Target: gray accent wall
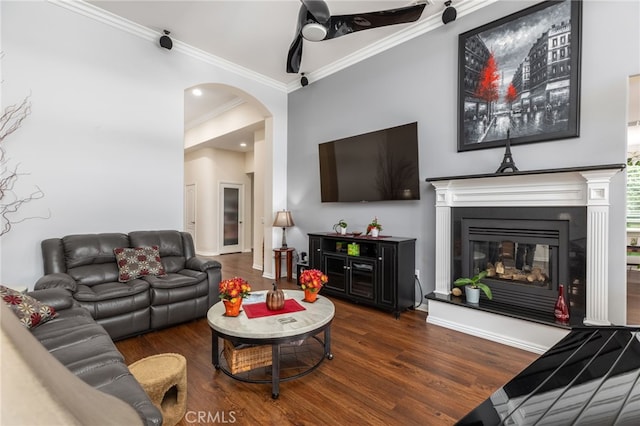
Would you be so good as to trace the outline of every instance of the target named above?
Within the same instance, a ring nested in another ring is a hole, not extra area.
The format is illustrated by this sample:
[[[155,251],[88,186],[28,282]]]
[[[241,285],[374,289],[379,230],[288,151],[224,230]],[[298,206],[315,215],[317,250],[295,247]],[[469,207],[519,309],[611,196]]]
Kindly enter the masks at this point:
[[[347,220],[350,230],[363,230],[375,215],[385,228],[381,234],[417,238],[416,267],[419,271],[423,295],[434,290],[434,260],[435,199],[433,188],[424,180],[430,177],[451,176],[495,172],[503,159],[504,147],[457,153],[457,97],[458,35],[540,2],[500,1],[423,35],[291,93],[288,108],[288,205],[297,226],[287,231],[288,243],[300,252],[308,250],[308,231],[329,231],[339,219]],[[640,3],[636,1],[584,1],[583,12],[580,137],[511,147],[513,156],[519,170],[530,170],[606,164],[626,162],[626,148],[628,77],[640,73]],[[406,123],[418,121],[421,199],[417,201],[357,203],[320,203],[318,143]],[[626,323],[625,222],[625,175],[622,171],[612,179],[609,253],[611,289],[609,296],[610,320],[618,325]]]

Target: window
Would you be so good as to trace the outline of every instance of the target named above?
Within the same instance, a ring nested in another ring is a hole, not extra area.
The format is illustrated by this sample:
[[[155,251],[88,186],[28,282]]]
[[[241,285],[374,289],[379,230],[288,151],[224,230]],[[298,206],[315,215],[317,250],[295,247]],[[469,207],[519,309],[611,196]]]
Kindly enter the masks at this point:
[[[640,227],[640,165],[627,165],[627,222],[633,222]]]

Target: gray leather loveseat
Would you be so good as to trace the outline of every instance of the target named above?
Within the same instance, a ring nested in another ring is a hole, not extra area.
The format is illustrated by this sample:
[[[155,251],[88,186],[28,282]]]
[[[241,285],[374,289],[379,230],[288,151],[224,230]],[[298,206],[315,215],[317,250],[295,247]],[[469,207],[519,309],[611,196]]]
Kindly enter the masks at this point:
[[[69,291],[80,306],[87,309],[95,320],[107,330],[112,339],[116,340],[195,319],[204,317],[209,307],[218,301],[218,285],[221,279],[221,266],[219,262],[196,257],[192,238],[189,233],[172,230],[160,231],[136,231],[128,234],[112,233],[72,235],[44,240],[41,244],[45,275],[36,282],[35,289],[60,287]],[[134,263],[139,256],[146,261],[139,263],[135,276],[123,268],[127,261],[116,257],[116,252],[121,253],[127,248]],[[158,267],[154,269],[154,258],[146,259],[153,247]],[[144,250],[140,255],[136,255],[135,249]]]

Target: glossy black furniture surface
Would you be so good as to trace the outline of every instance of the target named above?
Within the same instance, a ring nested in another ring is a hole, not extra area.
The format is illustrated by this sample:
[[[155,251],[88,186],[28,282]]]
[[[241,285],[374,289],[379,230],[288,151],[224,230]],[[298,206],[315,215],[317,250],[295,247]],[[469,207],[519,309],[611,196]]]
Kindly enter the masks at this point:
[[[640,425],[640,327],[581,327],[574,329],[564,338],[503,387],[494,392],[489,398],[459,421],[459,425]]]
[[[415,238],[384,236],[374,237],[363,235],[328,233],[318,233],[309,233],[309,267],[321,270],[328,276],[329,282],[323,286],[322,293],[348,300],[354,303],[363,304],[390,311],[398,318],[402,311],[415,308]]]

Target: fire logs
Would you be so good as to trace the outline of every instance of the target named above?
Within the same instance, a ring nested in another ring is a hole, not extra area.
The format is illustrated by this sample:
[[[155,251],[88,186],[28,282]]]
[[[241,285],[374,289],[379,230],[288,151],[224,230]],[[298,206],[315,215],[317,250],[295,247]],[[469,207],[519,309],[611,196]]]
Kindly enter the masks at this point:
[[[533,268],[530,272],[520,270],[513,267],[505,266],[502,262],[498,261],[494,266],[491,262],[487,264],[487,277],[503,279],[527,283],[545,283],[549,278],[542,270],[541,268],[537,267]]]

